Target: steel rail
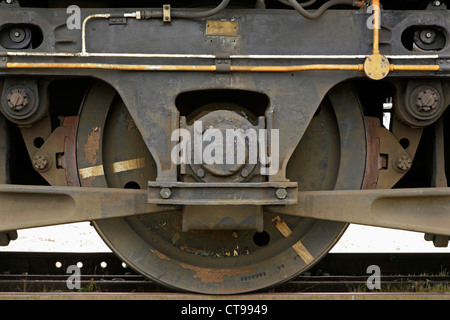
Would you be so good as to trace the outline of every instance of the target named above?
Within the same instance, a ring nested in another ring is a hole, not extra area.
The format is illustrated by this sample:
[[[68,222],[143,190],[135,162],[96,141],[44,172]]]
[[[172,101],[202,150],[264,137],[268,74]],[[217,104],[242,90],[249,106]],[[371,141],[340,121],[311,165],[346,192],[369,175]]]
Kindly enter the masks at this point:
[[[332,253],[326,256],[305,274],[294,278],[269,289],[257,293],[266,299],[272,299],[276,295],[333,293],[338,294],[350,292],[355,293],[382,293],[386,295],[394,292],[408,295],[411,292],[437,292],[441,294],[433,297],[450,297],[450,276],[444,272],[450,256],[446,253]],[[58,294],[72,292],[76,289],[68,288],[67,283],[71,274],[65,272],[69,266],[80,265],[79,283],[80,291],[98,294],[107,293],[127,294],[131,293],[148,294],[173,294],[175,299],[183,294],[152,281],[124,266],[120,259],[112,253],[82,253],[18,252],[0,252],[0,300],[5,295],[25,292],[38,298],[42,292]],[[367,271],[368,265],[377,265],[380,269],[380,289],[367,289],[367,281],[370,275]],[[83,293],[75,292],[81,296]],[[247,296],[257,295],[252,293]]]

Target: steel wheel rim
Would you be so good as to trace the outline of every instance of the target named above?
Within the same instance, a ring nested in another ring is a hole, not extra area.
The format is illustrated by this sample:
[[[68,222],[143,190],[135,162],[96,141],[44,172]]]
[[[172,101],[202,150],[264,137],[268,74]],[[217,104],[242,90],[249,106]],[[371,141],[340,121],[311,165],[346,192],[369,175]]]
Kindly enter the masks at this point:
[[[181,214],[172,212],[150,217],[146,216],[132,218],[108,220],[94,223],[95,228],[106,243],[127,265],[144,275],[167,286],[180,290],[217,294],[222,293],[232,294],[252,291],[276,285],[305,271],[314,265],[333,247],[348,226],[344,223],[327,222],[273,215],[265,212],[265,230],[269,235],[269,243],[264,246],[256,244],[254,239],[255,231],[228,232],[226,236],[228,246],[223,251],[210,249],[219,244],[221,240],[212,238],[211,232],[207,232],[207,237],[196,231],[181,235],[178,226],[174,226],[161,238],[155,230],[182,218]],[[331,169],[331,177],[323,178],[321,189],[345,188],[360,189],[363,180],[365,163],[361,163],[361,159],[365,159],[365,154],[357,159],[353,159],[354,148],[359,148],[365,153],[364,124],[356,97],[348,85],[344,85],[332,91],[321,106],[320,111],[311,124],[312,130],[318,130],[325,124],[330,126],[330,119],[334,117],[335,128],[326,134],[333,135],[338,128],[340,138],[337,142],[341,145],[338,168]],[[112,182],[111,166],[107,164],[111,156],[103,145],[95,158],[86,153],[93,150],[89,146],[97,127],[102,139],[112,135],[108,134],[112,124],[110,107],[117,98],[113,90],[103,83],[95,83],[87,97],[81,114],[79,131],[78,158],[79,169],[98,166],[104,166],[104,175],[87,178],[80,178],[82,186],[111,187],[124,187],[123,183]],[[349,133],[363,138],[354,140],[355,145],[341,146]],[[280,231],[278,222],[285,223],[293,234],[286,238]],[[298,242],[305,247],[313,259],[299,255]],[[360,171],[350,179],[345,177],[347,173],[342,173],[352,167],[353,172]],[[200,250],[195,245],[207,242],[208,250]],[[315,133],[306,135],[302,143],[308,145],[307,138]],[[253,242],[252,247],[243,248],[249,241]],[[165,215],[171,215],[170,219],[163,220]],[[352,105],[343,102],[347,100],[353,101]],[[103,107],[98,101],[102,95]],[[344,127],[353,122],[353,128]],[[336,146],[336,140],[327,144]],[[304,189],[308,188],[304,183],[299,185]],[[302,162],[314,161],[314,158]],[[114,159],[117,163],[123,159]],[[215,232],[217,238],[221,233]],[[235,238],[234,246],[230,244]]]

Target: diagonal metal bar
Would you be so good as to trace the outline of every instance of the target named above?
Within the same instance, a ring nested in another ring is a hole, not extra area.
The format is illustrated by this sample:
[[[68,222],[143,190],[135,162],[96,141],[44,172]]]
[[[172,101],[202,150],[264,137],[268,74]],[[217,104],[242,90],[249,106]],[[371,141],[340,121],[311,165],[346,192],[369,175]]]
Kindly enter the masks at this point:
[[[298,204],[289,206],[271,206],[266,209],[274,213],[325,220],[345,222],[357,224],[435,234],[450,235],[450,188],[420,188],[416,189],[391,189],[369,190],[339,191],[325,191],[299,192],[298,199]]]
[[[0,185],[0,232],[4,231],[78,222],[113,218],[136,215],[144,213],[153,213],[163,211],[159,206],[147,204],[147,190],[138,190],[87,188],[30,186]]]

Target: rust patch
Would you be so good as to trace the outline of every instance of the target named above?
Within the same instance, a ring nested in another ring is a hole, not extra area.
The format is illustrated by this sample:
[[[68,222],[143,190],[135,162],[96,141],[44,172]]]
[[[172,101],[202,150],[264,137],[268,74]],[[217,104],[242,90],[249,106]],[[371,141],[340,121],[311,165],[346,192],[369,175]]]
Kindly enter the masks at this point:
[[[127,132],[129,132],[136,128],[136,126],[133,120],[129,120],[131,121],[128,121],[127,130]]]
[[[239,274],[251,273],[251,268],[234,270],[232,269],[213,269],[196,267],[189,264],[179,263],[182,268],[191,270],[195,272],[194,278],[200,279],[203,283],[220,283],[225,281],[225,277],[229,278]]]
[[[84,147],[85,158],[87,162],[88,162],[93,166],[97,164],[98,152],[100,147],[101,135],[101,129],[100,127],[96,127],[88,134],[87,141]]]
[[[151,252],[158,256],[161,260],[170,260],[169,257],[154,249],[152,249]]]

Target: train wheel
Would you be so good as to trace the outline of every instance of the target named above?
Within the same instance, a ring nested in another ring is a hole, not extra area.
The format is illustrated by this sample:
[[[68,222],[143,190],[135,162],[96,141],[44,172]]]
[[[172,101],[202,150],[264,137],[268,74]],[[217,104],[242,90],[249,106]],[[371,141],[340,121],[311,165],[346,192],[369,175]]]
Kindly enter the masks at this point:
[[[234,294],[252,291],[276,285],[305,271],[322,258],[334,245],[346,229],[347,224],[284,216],[264,212],[264,231],[247,230],[213,231],[195,231],[183,232],[181,226],[182,212],[170,212],[101,221],[94,224],[99,234],[115,254],[119,256],[127,265],[149,278],[176,289],[213,294]],[[99,82],[94,82],[82,106],[78,131],[77,158],[81,185],[87,187],[146,188],[147,181],[155,179],[156,166],[124,104],[111,87]],[[331,91],[321,105],[304,137],[291,158],[287,172],[289,179],[299,182],[299,190],[360,189],[364,178],[366,144],[363,118],[358,100],[350,85],[345,84]]]

